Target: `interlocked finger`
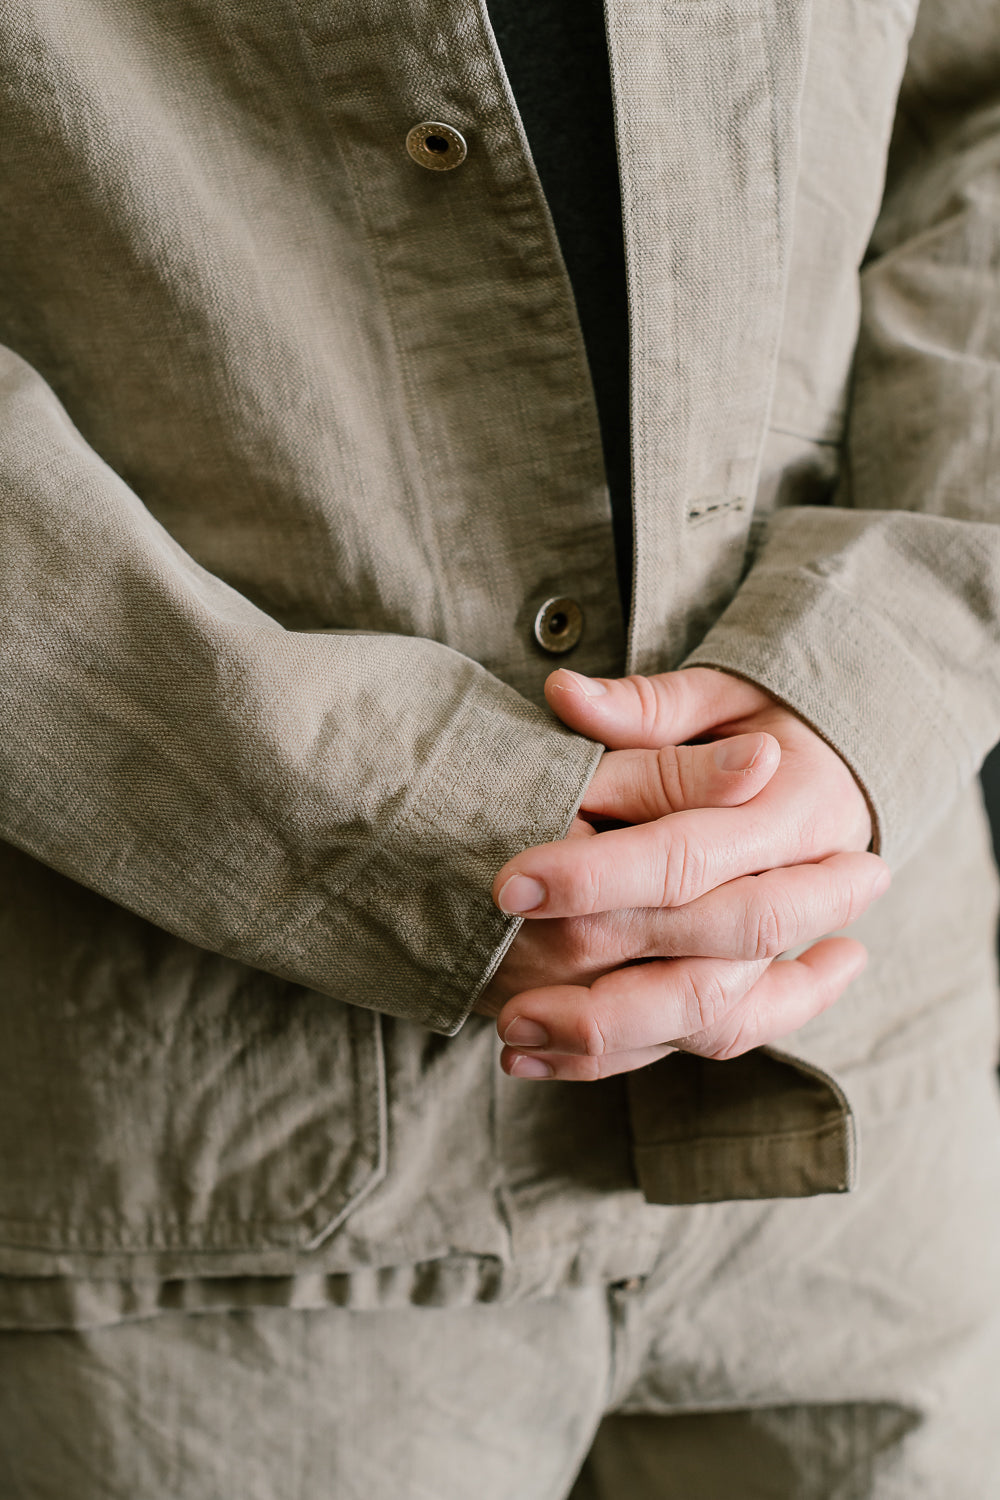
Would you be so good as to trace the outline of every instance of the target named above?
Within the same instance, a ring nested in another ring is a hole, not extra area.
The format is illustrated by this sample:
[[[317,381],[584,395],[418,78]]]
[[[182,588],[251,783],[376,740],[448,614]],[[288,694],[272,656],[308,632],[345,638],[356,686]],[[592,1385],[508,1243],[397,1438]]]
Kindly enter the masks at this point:
[[[567,917],[639,907],[668,907],[684,905],[732,879],[769,868],[795,863],[800,857],[802,832],[791,817],[782,822],[759,796],[743,806],[682,811],[637,826],[608,830],[588,840],[564,840],[531,848],[516,856],[501,869],[494,884],[494,898],[502,911],[536,917]]]
[[[626,925],[617,914],[600,919],[624,928],[630,950],[622,956],[628,958],[699,956],[749,960],[773,958],[801,944],[849,925],[889,886],[889,870],[877,856],[864,853],[838,854],[818,863],[784,867],[736,879],[683,906],[661,911],[641,910],[632,912]]]
[[[671,813],[705,807],[731,807],[744,803],[761,791],[777,770],[782,756],[777,739],[766,732],[742,734],[707,744],[621,750],[608,753],[600,763],[583,799],[582,810],[600,817],[641,824]]]
[[[618,679],[589,679],[566,669],[558,669],[546,680],[545,696],[556,713],[569,725],[610,747],[678,745],[720,726],[734,722],[774,703],[763,690],[753,684],[709,668],[698,667],[650,676],[635,675]]]
[[[497,1028],[504,1041],[503,1067],[515,1076],[557,1077],[568,1080],[587,1081],[633,1069],[644,1054],[650,1061],[675,1047],[720,1059],[736,1056],[754,1047],[779,1040],[828,1007],[864,966],[865,950],[851,939],[828,939],[793,961],[724,962],[702,959],[660,961],[622,968],[602,977],[589,987],[563,986],[526,992],[513,998],[499,1015]],[[518,1056],[534,1059],[534,1071],[524,1072]]]

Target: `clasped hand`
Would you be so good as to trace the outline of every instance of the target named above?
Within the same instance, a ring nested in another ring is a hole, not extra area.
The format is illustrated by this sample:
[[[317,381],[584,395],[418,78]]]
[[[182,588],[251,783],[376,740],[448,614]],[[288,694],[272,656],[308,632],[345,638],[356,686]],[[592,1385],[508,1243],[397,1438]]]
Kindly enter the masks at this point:
[[[867,803],[846,763],[808,725],[757,687],[718,670],[694,668],[652,677],[598,681],[561,669],[547,679],[546,699],[565,724],[607,746],[567,838],[523,851],[499,870],[493,896],[501,910],[527,919],[476,1009],[497,1018],[504,1070],[516,1077],[590,1080],[642,1067],[676,1048],[722,1060],[785,1036],[832,1004],[865,965],[865,949],[851,938],[826,938],[791,960],[774,963],[777,956],[852,922],[889,886],[887,866],[868,850],[872,832]],[[627,825],[596,831],[594,821]]]

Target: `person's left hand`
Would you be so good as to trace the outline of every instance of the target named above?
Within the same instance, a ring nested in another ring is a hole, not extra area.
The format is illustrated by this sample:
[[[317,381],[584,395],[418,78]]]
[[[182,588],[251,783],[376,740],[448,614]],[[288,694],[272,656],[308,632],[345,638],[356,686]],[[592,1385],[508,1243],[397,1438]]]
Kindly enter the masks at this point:
[[[803,721],[756,686],[719,671],[695,668],[654,677],[599,681],[560,669],[546,683],[547,700],[566,724],[613,749],[632,748],[640,760],[652,748],[765,730],[780,743],[781,764],[765,788],[741,807],[688,810],[652,819],[640,800],[583,799],[586,815],[634,824],[585,839],[568,839],[526,850],[505,865],[494,882],[494,897],[501,909],[534,919],[571,918],[631,908],[675,908],[679,929],[691,931],[690,914],[698,910],[698,960],[631,964],[600,977],[588,987],[567,984],[525,990],[505,1001],[496,1026],[506,1044],[501,1065],[514,1075],[588,1079],[640,1067],[678,1046],[715,1057],[733,1056],[756,1044],[755,1033],[766,1032],[768,1006],[827,966],[831,1000],[858,968],[857,945],[842,939],[820,944],[794,963],[761,963],[779,950],[780,931],[758,936],[747,951],[747,929],[736,916],[749,893],[746,880],[767,871],[767,911],[786,913],[796,944],[822,935],[803,932],[794,911],[807,867],[868,846],[873,832],[867,803],[845,761]],[[525,1022],[547,1038],[543,1046],[527,1047]],[[661,952],[677,954],[678,948],[665,943]]]

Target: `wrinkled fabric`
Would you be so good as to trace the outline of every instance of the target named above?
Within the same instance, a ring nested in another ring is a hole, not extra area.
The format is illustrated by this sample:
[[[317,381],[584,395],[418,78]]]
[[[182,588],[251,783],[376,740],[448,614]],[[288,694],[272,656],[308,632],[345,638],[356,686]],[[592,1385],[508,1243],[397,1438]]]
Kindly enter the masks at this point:
[[[264,1301],[235,1312],[175,1309],[87,1331],[0,1333],[0,1494],[37,1500],[329,1500],[465,1500],[473,1493],[487,1500],[729,1500],[985,1500],[1000,1484],[1000,1436],[996,1422],[996,1354],[1000,1315],[996,1246],[1000,1220],[1000,1137],[995,1083],[985,1067],[957,1091],[880,1121],[863,1116],[869,1148],[867,1183],[850,1197],[679,1209],[670,1241],[645,1280],[570,1289],[509,1305],[389,1306],[367,1311],[331,1307],[315,1292],[294,1308]],[[925,1181],[906,1168],[916,1157],[925,1165]]]
[[[1000,25],[982,0],[808,4],[806,0],[609,0],[607,15],[629,283],[636,587],[626,641],[593,393],[565,267],[482,4],[418,0],[312,3],[4,0],[0,185],[0,707],[0,1319],[6,1327],[96,1326],[141,1311],[314,1294],[343,1306],[517,1298],[649,1273],[686,1212],[677,1202],[841,1190],[851,1174],[848,1099],[864,1122],[943,1095],[996,1056],[995,883],[973,773],[1000,733],[1000,545],[995,488]],[[872,960],[847,997],[793,1040],[810,1078],[832,1073],[837,1136],[798,1125],[803,1073],[722,1110],[728,1132],[709,1134],[667,1066],[643,1079],[537,1089],[499,1075],[492,1024],[468,1013],[517,929],[489,900],[498,865],[566,829],[600,754],[545,710],[541,684],[556,661],[533,642],[536,609],[555,594],[580,602],[586,630],[565,664],[601,675],[703,662],[755,679],[807,719],[848,761],[869,798],[894,888],[856,928]],[[439,118],[465,134],[469,157],[455,172],[425,172],[405,151],[410,127]]]

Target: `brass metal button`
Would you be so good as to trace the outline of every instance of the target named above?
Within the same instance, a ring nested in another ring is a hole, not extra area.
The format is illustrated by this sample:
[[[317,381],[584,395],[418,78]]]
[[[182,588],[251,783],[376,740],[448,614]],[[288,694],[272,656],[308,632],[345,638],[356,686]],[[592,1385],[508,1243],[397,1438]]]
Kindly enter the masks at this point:
[[[420,122],[412,127],[406,136],[406,148],[412,159],[426,169],[436,171],[449,171],[461,165],[467,157],[467,144],[461,133],[453,127],[442,122]]]
[[[583,611],[575,600],[567,597],[554,597],[545,601],[539,609],[534,619],[534,635],[539,645],[550,654],[562,654],[571,650],[581,638],[584,621]]]

